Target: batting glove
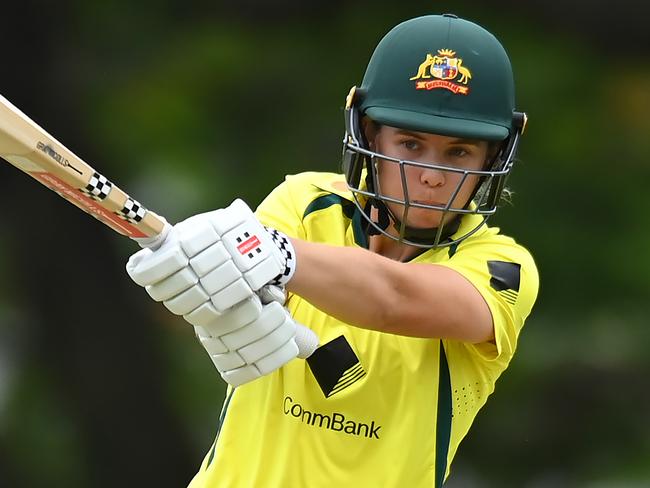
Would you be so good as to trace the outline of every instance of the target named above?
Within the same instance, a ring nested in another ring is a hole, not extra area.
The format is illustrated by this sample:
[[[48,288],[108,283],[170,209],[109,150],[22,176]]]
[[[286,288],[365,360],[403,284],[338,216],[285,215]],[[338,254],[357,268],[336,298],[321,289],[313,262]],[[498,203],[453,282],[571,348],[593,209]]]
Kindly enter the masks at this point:
[[[229,208],[194,216],[173,227],[160,247],[155,250],[144,249],[132,255],[127,264],[127,273],[138,284],[144,287],[154,300],[163,302],[168,309],[194,325],[196,333],[223,377],[231,384],[241,384],[274,370],[296,356],[306,358],[318,347],[318,339],[312,331],[294,321],[282,306],[285,297],[283,287],[266,285],[270,282],[282,282],[292,275],[288,263],[295,265],[295,259],[283,258],[284,254],[242,201],[236,201]],[[253,257],[239,255],[239,265],[228,250],[238,250],[238,246]],[[257,241],[245,241],[257,236]]]
[[[294,249],[288,238],[278,231],[264,228],[246,204],[240,200],[235,200],[229,207],[191,217],[173,227],[164,242],[157,250],[143,249],[131,257],[127,265],[127,271],[134,281],[145,288],[154,300],[163,302],[168,309],[177,315],[186,315],[210,299],[217,312],[222,312],[252,295],[268,284],[284,285],[292,276],[296,265]]]
[[[318,345],[318,339],[312,331],[294,321],[287,310],[275,301],[263,305],[258,296],[253,296],[220,315],[192,314],[186,318],[194,325],[196,335],[224,380],[233,386],[238,386],[275,371],[296,357],[304,357],[305,352],[311,354]],[[303,346],[298,347],[298,341]]]

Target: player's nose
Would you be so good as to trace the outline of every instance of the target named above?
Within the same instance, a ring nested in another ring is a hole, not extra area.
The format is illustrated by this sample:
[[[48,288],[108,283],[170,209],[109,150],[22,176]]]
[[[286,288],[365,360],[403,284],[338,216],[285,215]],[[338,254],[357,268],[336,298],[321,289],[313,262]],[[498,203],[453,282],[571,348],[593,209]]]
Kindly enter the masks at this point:
[[[431,167],[423,168],[420,175],[420,179],[421,183],[427,186],[432,187],[442,187],[445,183],[445,178],[444,171]]]

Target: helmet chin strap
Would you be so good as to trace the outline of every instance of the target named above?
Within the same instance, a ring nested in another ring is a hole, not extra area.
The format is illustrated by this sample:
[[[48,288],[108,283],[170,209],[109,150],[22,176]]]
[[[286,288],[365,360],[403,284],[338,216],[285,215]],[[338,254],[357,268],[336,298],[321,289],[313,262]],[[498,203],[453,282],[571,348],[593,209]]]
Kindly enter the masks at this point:
[[[392,226],[400,235],[403,227],[403,239],[416,243],[425,245],[434,243],[438,235],[439,227],[431,228],[416,228],[403,224],[394,214],[383,201],[372,198],[366,202],[366,210],[368,216],[373,206],[376,208],[378,217],[376,224],[379,228],[385,231],[392,221]],[[461,215],[457,215],[448,223],[444,225],[439,237],[439,242],[443,242],[456,233],[460,225]],[[382,233],[373,226],[369,225],[368,230],[369,236],[378,235]]]
[[[370,236],[383,234],[380,230],[385,231],[388,227],[390,223],[390,212],[387,208],[384,203],[373,198],[369,198],[366,203],[364,211],[369,218],[372,214],[372,207],[377,208],[378,219],[374,224],[380,229],[378,229],[371,225],[367,226],[368,235]]]

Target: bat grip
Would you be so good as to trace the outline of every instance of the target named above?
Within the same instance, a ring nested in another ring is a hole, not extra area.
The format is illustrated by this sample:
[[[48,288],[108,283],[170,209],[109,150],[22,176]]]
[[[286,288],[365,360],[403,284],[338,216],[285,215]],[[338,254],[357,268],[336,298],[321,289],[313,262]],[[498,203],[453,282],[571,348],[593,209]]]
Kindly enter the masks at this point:
[[[138,238],[132,237],[132,239],[138,243],[142,248],[148,248],[152,250],[158,249],[166,239],[173,226],[165,220],[163,228],[161,232],[155,236],[142,238]]]

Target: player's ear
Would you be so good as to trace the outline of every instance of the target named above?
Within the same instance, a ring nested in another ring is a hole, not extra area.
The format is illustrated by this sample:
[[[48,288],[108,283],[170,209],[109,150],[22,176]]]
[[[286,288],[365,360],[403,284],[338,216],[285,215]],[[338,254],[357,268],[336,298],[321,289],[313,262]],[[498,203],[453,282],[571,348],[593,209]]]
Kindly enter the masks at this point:
[[[485,162],[484,167],[485,170],[489,170],[494,166],[496,158],[500,152],[504,143],[500,141],[488,141],[487,144],[487,150]]]
[[[362,128],[363,134],[368,144],[368,149],[374,150],[375,146],[375,140],[379,132],[381,125],[366,116],[364,116],[361,121]]]

